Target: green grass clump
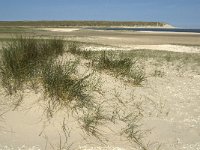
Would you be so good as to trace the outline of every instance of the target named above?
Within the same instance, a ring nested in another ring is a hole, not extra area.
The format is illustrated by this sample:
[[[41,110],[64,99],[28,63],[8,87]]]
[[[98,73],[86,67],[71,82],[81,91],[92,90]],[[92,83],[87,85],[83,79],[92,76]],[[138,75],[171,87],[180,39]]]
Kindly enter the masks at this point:
[[[37,45],[35,40],[27,39],[19,38],[21,39],[16,39],[14,40],[5,47],[4,47],[2,51],[1,64],[1,72],[3,84],[4,85],[8,87],[9,87],[9,92],[12,88],[15,89],[18,87],[21,87],[22,83],[31,77],[35,73],[33,68],[36,68],[39,62],[37,60],[39,54],[37,51]]]
[[[100,57],[98,61],[98,66],[101,70],[102,69],[110,70],[118,74],[119,75],[125,75],[129,73],[132,66],[132,62],[131,59],[127,58],[121,59],[116,59],[110,58],[107,56],[106,55],[105,50]]]
[[[128,77],[133,79],[133,84],[136,85],[141,85],[143,81],[147,80],[146,79],[145,72],[143,70],[139,70],[135,69],[136,70],[131,71],[128,76],[130,76]]]
[[[51,61],[45,65],[42,71],[42,87],[43,85],[45,95],[50,98],[53,107],[63,107],[70,106],[72,110],[74,108],[78,108],[87,107],[88,104],[90,100],[90,95],[89,97],[87,93],[86,95],[86,88],[87,86],[85,81],[90,75],[84,77],[80,79],[74,76],[74,72],[76,68],[77,62],[69,62],[62,64],[64,63],[58,62],[54,63]],[[71,106],[72,101],[73,102],[73,106]]]
[[[77,42],[71,41],[73,42],[69,42],[68,45],[68,50],[70,53],[80,55],[80,44]]]
[[[41,60],[44,59],[46,60],[47,59],[50,57],[55,57],[59,55],[62,55],[63,54],[65,50],[64,45],[64,41],[62,39],[58,39],[54,38],[55,39],[48,39],[50,40],[43,39],[39,41],[38,40],[37,47],[38,45],[37,49],[40,55],[40,58]]]
[[[63,41],[59,39],[45,40],[40,40],[40,41],[30,37],[22,37],[21,35],[21,37],[13,39],[14,40],[8,42],[2,49],[1,62],[0,72],[2,77],[2,83],[9,93],[13,93],[10,91],[15,91],[16,93],[16,90],[22,88],[22,85],[26,82],[28,82],[37,77],[40,71],[41,66],[51,57],[54,57],[63,53],[64,51],[64,46]]]
[[[70,53],[81,56],[86,59],[92,60],[92,66],[96,65],[97,69],[103,70],[107,70],[113,73],[117,76],[125,76],[129,78],[129,79],[133,79],[133,82],[131,82],[135,85],[141,85],[144,80],[145,82],[146,77],[145,72],[141,69],[136,68],[133,64],[137,62],[132,62],[132,60],[131,58],[126,56],[126,54],[121,52],[122,53],[109,51],[106,53],[105,51],[101,52],[85,51],[80,49],[80,45],[76,42],[71,42],[73,43],[69,43],[68,50]],[[93,59],[96,58],[98,59]]]
[[[12,40],[3,48],[3,52],[1,58],[1,82],[4,88],[11,95],[16,93],[26,88],[30,88],[34,89],[33,85],[37,87],[41,87],[44,91],[44,100],[49,100],[48,104],[52,104],[48,107],[49,112],[65,107],[72,109],[76,109],[90,106],[90,95],[86,92],[88,84],[85,80],[91,75],[88,75],[82,78],[78,78],[75,74],[76,69],[78,61],[64,63],[56,60],[57,56],[58,56],[64,53],[64,47],[63,40],[58,39],[54,39],[46,40],[44,39],[38,40],[31,38],[20,37]]]
[[[72,42],[68,42],[68,52],[72,53],[70,54],[78,55],[86,59],[91,59],[93,55],[93,52],[89,50],[90,51],[85,50],[81,50],[81,44],[79,42],[73,41]]]
[[[88,59],[92,59],[93,55],[93,52],[89,50],[90,51],[83,50],[85,51],[80,51],[80,54],[83,58]]]
[[[119,58],[112,58],[117,56],[111,55],[111,57],[106,56],[106,54],[107,53],[103,52],[99,59],[97,66],[98,68],[108,70],[112,72],[114,72],[114,74],[118,76],[118,75],[127,77],[132,80],[134,80],[131,82],[135,85],[141,85],[144,80],[145,82],[146,77],[145,73],[142,69],[135,66],[136,60],[134,63],[130,58],[124,57],[122,54],[124,53],[119,53]]]

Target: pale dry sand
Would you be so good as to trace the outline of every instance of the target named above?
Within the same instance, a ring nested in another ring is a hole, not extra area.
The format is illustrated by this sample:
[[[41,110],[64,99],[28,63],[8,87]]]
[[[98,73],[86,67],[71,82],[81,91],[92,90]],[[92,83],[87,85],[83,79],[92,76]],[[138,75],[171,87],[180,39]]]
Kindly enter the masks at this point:
[[[176,52],[191,53],[200,53],[200,46],[191,46],[175,45],[165,44],[163,45],[138,45],[131,47],[134,49],[145,49],[156,50],[169,51]]]
[[[200,46],[190,46],[176,45],[172,45],[167,44],[163,45],[138,45],[130,46],[126,45],[128,46],[119,47],[103,46],[85,46],[82,48],[83,50],[94,51],[116,51],[120,50],[122,51],[139,50],[150,50],[169,51],[174,52],[191,53],[200,53]]]
[[[200,33],[194,32],[175,32],[169,31],[171,32],[161,31],[137,31],[135,32],[150,34],[164,34],[162,35],[166,34],[170,35],[168,34],[175,35],[188,35],[186,34],[191,35],[199,35]]]
[[[43,30],[57,32],[70,32],[79,30],[79,28],[40,28],[40,30]]]

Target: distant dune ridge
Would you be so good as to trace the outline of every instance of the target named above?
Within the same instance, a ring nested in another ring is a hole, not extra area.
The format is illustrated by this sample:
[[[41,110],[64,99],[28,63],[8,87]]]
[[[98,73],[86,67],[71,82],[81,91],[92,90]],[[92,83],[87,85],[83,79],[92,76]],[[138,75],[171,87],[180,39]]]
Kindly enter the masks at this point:
[[[156,27],[169,28],[173,28],[173,26],[166,23],[160,22],[152,22],[134,21],[129,21],[125,22],[119,21],[0,21],[0,26],[31,26],[48,27],[62,27],[67,26],[65,27],[76,26],[104,26],[108,27],[112,26],[119,27]]]

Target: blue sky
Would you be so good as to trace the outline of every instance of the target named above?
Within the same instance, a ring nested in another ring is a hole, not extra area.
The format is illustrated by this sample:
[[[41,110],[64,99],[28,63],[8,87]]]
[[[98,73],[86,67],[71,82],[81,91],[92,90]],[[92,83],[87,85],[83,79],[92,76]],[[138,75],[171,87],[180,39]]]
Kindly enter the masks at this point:
[[[200,0],[0,0],[0,20],[38,20],[104,20],[127,21],[157,21],[166,22],[179,27],[192,28],[200,28]]]

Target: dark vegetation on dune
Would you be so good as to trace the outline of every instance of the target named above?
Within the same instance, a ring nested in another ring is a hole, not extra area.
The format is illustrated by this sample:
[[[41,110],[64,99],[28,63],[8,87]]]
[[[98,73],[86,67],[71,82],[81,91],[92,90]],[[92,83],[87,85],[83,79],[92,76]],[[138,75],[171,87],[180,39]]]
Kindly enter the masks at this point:
[[[23,84],[30,81],[35,78],[40,74],[42,66],[46,64],[47,60],[48,60],[56,56],[61,55],[64,51],[64,47],[62,40],[58,39],[46,40],[40,40],[40,41],[32,38],[28,38],[20,37],[15,39],[14,38],[11,42],[7,42],[5,47],[4,45],[2,50],[1,65],[1,72],[3,84],[11,94],[13,91],[17,92],[17,89],[22,88]]]
[[[4,26],[8,27],[11,26],[30,26],[47,27],[51,27],[74,26],[161,26],[161,27],[165,25],[165,23],[159,22],[147,22],[137,21],[129,22],[111,21],[0,21],[0,26]]]
[[[135,63],[136,61],[133,62],[131,58],[125,57],[123,56],[126,56],[122,53],[115,53],[103,51],[99,52],[91,51],[87,51],[81,50],[81,46],[80,43],[74,42],[70,42],[68,46],[68,51],[73,54],[78,55],[84,58],[92,61],[91,65],[97,69],[102,70],[108,71],[112,73],[116,76],[118,77],[119,76],[126,77],[130,79],[133,79],[132,83],[135,85],[139,86],[141,85],[144,80],[145,82],[146,77],[144,72],[141,68],[137,68],[135,65]]]
[[[20,91],[30,88],[34,90],[35,87],[41,88],[46,98],[45,100],[48,100],[49,106],[52,109],[59,109],[70,106],[69,108],[73,109],[85,107],[89,107],[91,103],[90,102],[90,97],[86,92],[86,80],[89,76],[89,75],[82,78],[79,78],[75,76],[77,61],[69,62],[64,62],[61,60],[55,60],[58,56],[63,54],[65,50],[64,45],[64,41],[61,39],[53,39],[47,40],[45,39],[37,40],[33,38],[21,37],[14,39],[10,42],[2,49],[1,64],[0,70],[1,76],[1,82],[4,88],[9,95],[17,94]],[[52,116],[51,111],[47,114]],[[73,106],[70,105],[73,103]]]

